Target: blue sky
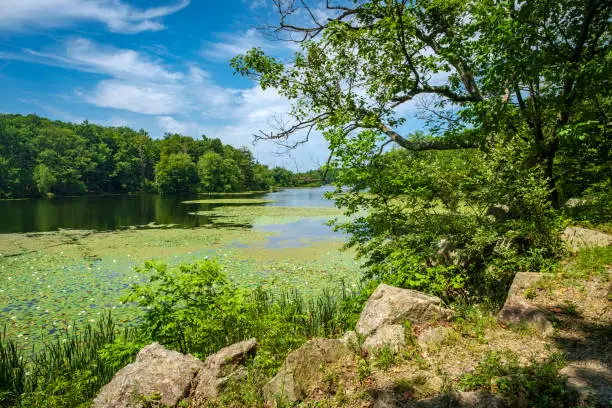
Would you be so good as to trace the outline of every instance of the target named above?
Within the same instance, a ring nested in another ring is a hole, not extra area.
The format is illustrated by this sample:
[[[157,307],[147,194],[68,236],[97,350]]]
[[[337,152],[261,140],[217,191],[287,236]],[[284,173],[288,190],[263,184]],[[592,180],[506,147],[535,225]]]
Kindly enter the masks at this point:
[[[0,112],[25,114],[34,113],[54,119],[76,122],[87,120],[94,123],[146,129],[152,137],[159,138],[167,131],[193,136],[205,134],[236,146],[248,145],[262,163],[303,170],[323,164],[327,156],[326,143],[319,137],[289,156],[276,154],[279,150],[274,144],[261,142],[252,147],[252,134],[260,130],[269,130],[273,119],[287,114],[291,104],[271,90],[261,91],[256,83],[234,76],[229,64],[230,58],[257,45],[279,58],[289,58],[293,51],[288,43],[266,40],[256,28],[276,20],[268,0],[156,0],[0,0]]]

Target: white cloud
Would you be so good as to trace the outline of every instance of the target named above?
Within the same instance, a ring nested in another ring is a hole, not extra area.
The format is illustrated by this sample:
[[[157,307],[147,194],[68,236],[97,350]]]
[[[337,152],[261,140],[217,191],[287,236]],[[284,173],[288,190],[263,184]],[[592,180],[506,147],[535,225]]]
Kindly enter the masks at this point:
[[[163,17],[178,12],[189,5],[190,0],[181,0],[172,4],[142,9],[136,8],[128,4],[123,0],[2,0],[2,11],[0,15],[0,30],[21,31],[31,27],[40,28],[51,28],[66,27],[81,22],[100,22],[113,32],[130,34],[145,31],[159,31],[166,28],[161,21]]]
[[[217,34],[219,42],[204,41],[200,53],[204,58],[212,60],[229,60],[235,56],[255,47],[261,46],[264,43],[264,39],[256,29],[252,28],[242,33],[225,33]]]
[[[92,95],[86,96],[85,100],[99,107],[119,109],[139,113],[151,115],[164,115],[182,111],[184,107],[177,88],[155,84],[132,84],[124,81],[116,80],[102,80],[96,87]]]
[[[84,38],[76,38],[64,42],[61,49],[43,52],[27,49],[24,57],[32,59],[45,64],[64,66],[80,70],[108,75],[117,78],[173,81],[181,78],[183,74],[176,72],[171,72],[165,68],[161,62],[153,60],[135,51],[104,46]]]
[[[178,120],[173,117],[169,116],[160,116],[156,118],[158,124],[165,132],[172,133],[176,133],[184,135],[189,135],[195,137],[201,135],[203,132],[203,126],[197,123],[188,121],[182,121]]]
[[[203,41],[200,55],[207,60],[216,61],[228,61],[232,58],[253,48],[260,47],[270,54],[277,54],[284,55],[290,52],[297,50],[298,46],[295,43],[277,40],[272,40],[267,38],[263,35],[262,31],[255,28],[252,28],[244,32],[232,33],[220,33],[216,34],[218,41]]]

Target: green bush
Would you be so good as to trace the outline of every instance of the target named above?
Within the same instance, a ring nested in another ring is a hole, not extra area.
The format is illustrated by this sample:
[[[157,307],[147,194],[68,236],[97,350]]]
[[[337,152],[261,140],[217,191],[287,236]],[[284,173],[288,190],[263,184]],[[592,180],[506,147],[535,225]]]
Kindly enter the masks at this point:
[[[368,161],[345,167],[338,176],[339,188],[335,196],[337,205],[346,210],[347,220],[335,223],[338,228],[350,234],[348,245],[356,248],[367,269],[367,277],[403,287],[415,289],[437,295],[448,301],[462,299],[471,302],[487,299],[501,303],[515,273],[519,271],[548,271],[554,267],[563,251],[559,236],[563,224],[558,212],[551,206],[549,185],[540,166],[522,166],[529,159],[530,147],[517,136],[501,143],[489,144],[484,151],[474,150],[427,152],[413,152],[394,150],[381,154],[374,139],[370,145],[355,147],[372,156]],[[341,162],[354,159],[355,150],[338,150]]]
[[[185,353],[190,353],[203,358],[225,346],[254,336],[260,344],[255,363],[260,370],[270,372],[279,367],[288,352],[298,347],[309,338],[316,336],[332,336],[344,333],[354,319],[355,293],[344,290],[337,295],[325,292],[319,298],[306,300],[298,291],[275,293],[261,289],[248,290],[239,288],[227,279],[217,262],[211,259],[170,268],[164,263],[148,262],[138,271],[148,276],[147,282],[132,286],[125,301],[134,301],[143,307],[143,317],[140,327],[142,335]]]
[[[465,374],[460,380],[459,387],[463,390],[480,390],[497,394],[503,398],[509,406],[527,406],[536,408],[559,407],[573,407],[577,406],[578,397],[577,392],[569,387],[564,376],[559,374],[559,371],[566,363],[560,354],[553,355],[546,361],[533,363],[527,366],[519,365],[516,356],[509,352],[503,353],[494,352],[489,354],[475,369],[472,373]]]

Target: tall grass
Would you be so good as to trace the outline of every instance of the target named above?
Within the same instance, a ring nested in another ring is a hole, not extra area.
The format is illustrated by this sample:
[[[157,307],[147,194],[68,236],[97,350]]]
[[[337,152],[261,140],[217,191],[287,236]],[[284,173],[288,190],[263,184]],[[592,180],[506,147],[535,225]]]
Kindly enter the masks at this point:
[[[12,340],[7,338],[6,333],[6,328],[0,335],[0,406],[10,406],[19,400],[20,395],[24,393],[26,386],[26,362],[23,357],[23,353]]]
[[[0,338],[0,407],[21,406],[47,406],[60,407],[76,406],[91,399],[100,387],[109,381],[115,373],[116,366],[104,363],[100,353],[103,348],[119,339],[130,341],[135,339],[137,334],[134,328],[117,329],[110,313],[94,326],[88,325],[82,330],[74,329],[66,330],[37,351],[27,354],[17,346],[13,340],[8,338],[4,332]]]
[[[103,385],[109,382],[118,369],[130,362],[140,347],[153,339],[141,327],[118,329],[110,313],[94,326],[89,325],[80,331],[75,329],[66,330],[35,352],[26,353],[3,333],[0,337],[0,407],[73,407],[88,403]],[[315,299],[306,299],[298,290],[278,293],[261,289],[254,289],[245,300],[246,305],[241,310],[246,314],[239,325],[233,318],[223,322],[227,336],[220,338],[207,337],[205,343],[200,343],[201,350],[186,350],[197,355],[201,351],[217,350],[226,345],[251,337],[257,338],[260,343],[259,369],[267,376],[280,365],[288,353],[310,338],[317,336],[333,336],[343,333],[354,319],[347,315],[344,305],[355,297],[356,293],[343,288],[339,292],[326,291]]]

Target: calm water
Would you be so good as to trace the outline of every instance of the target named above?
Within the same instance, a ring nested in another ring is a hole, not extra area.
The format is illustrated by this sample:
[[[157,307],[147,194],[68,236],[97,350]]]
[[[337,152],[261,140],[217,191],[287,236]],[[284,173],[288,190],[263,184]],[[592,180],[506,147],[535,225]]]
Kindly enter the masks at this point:
[[[204,216],[189,215],[189,212],[207,210],[213,207],[209,204],[183,204],[182,201],[206,198],[210,196],[173,197],[154,195],[107,195],[103,196],[88,196],[45,199],[9,200],[0,201],[0,233],[12,233],[54,231],[60,228],[73,229],[83,229],[103,231],[148,224],[152,222],[159,224],[177,224],[186,228],[203,226],[211,223],[211,220]],[[323,194],[332,188],[324,186],[319,188],[304,188],[290,189],[248,197],[276,200],[266,205],[304,207],[333,206],[333,202],[324,198]],[[230,197],[242,198],[238,195]]]

